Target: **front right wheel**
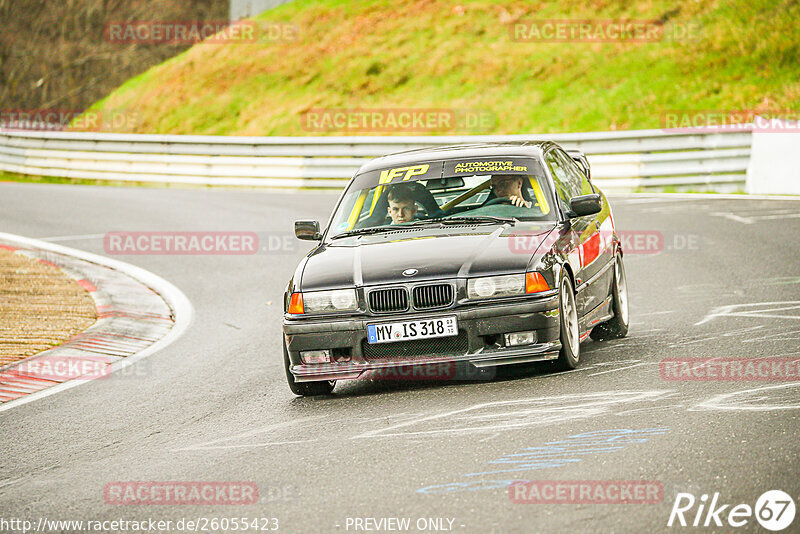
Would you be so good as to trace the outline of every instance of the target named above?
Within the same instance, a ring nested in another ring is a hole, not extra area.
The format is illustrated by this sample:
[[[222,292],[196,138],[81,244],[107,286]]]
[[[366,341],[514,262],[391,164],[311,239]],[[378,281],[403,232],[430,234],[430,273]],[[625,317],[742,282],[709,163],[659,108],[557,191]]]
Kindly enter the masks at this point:
[[[624,266],[621,254],[617,254],[615,259],[614,270],[614,281],[612,291],[612,303],[613,317],[607,321],[596,326],[592,330],[590,334],[593,340],[601,340],[622,338],[626,336],[629,328],[629,317],[627,284]]]

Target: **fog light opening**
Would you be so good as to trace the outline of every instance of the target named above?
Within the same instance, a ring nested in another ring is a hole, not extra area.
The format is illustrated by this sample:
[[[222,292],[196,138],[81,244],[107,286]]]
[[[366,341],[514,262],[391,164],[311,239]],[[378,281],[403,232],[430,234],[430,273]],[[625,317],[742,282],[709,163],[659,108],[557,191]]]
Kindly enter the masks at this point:
[[[332,360],[331,355],[331,351],[327,349],[323,350],[318,350],[304,351],[300,352],[301,361],[305,364],[318,364],[331,363]]]
[[[504,341],[506,347],[535,344],[537,340],[537,335],[535,331],[528,331],[526,332],[522,332],[508,333],[504,334]]]
[[[337,363],[344,362],[350,362],[352,358],[351,357],[351,353],[350,348],[334,348],[332,351],[333,360]]]
[[[501,335],[499,334],[491,334],[487,335],[481,336],[484,342],[485,347],[490,348],[496,349],[501,347],[500,343],[500,339]]]

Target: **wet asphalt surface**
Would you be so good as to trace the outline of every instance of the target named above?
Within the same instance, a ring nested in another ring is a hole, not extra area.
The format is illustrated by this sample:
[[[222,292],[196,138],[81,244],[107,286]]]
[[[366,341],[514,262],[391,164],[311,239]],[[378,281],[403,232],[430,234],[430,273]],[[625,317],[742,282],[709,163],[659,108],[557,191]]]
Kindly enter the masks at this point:
[[[718,502],[731,505],[720,515],[723,527],[692,528],[698,505],[685,512],[689,526],[675,531],[765,532],[753,516],[739,529],[727,525],[727,512],[736,504],[754,505],[765,490],[784,490],[796,501],[800,495],[799,380],[665,380],[664,358],[771,359],[790,362],[800,357],[800,201],[659,197],[611,197],[617,229],[624,234],[632,326],[624,340],[583,343],[581,367],[571,372],[556,372],[546,363],[510,369],[491,380],[460,381],[363,378],[338,384],[332,397],[296,398],[286,386],[280,345],[283,290],[296,265],[311,246],[288,238],[295,218],[327,219],[337,197],[329,193],[147,189],[2,183],[0,187],[0,228],[5,232],[52,240],[63,245],[105,255],[102,234],[114,231],[255,231],[278,249],[245,256],[117,256],[171,281],[187,295],[196,310],[192,326],[174,345],[112,376],[0,413],[0,518],[67,520],[170,520],[175,533],[177,521],[219,518],[275,518],[281,532],[392,531],[388,518],[408,518],[408,531],[499,532],[664,532],[678,493],[718,495]],[[105,502],[104,487],[126,481],[244,481],[259,486],[259,502],[247,505],[116,505]],[[657,502],[646,504],[516,503],[509,496],[508,484],[514,481],[653,481],[662,489]],[[258,527],[274,528],[275,521],[261,521]],[[800,531],[800,517],[786,531]]]

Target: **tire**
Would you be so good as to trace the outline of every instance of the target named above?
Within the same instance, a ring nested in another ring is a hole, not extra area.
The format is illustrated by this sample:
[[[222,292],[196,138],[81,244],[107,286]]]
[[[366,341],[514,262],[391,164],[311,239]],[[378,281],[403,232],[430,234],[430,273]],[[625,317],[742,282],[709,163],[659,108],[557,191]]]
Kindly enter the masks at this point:
[[[564,272],[559,289],[559,306],[560,340],[562,346],[559,352],[559,356],[555,366],[562,370],[569,370],[574,369],[578,366],[580,359],[580,336],[578,323],[577,310],[575,295],[570,277]]]
[[[614,316],[609,320],[594,327],[590,334],[591,338],[598,341],[602,340],[623,338],[627,335],[629,326],[629,318],[627,284],[623,260],[621,254],[617,254],[615,258],[614,271],[614,280],[612,288],[612,308]]]
[[[315,396],[331,394],[334,388],[336,380],[308,382],[296,382],[293,375],[290,370],[290,362],[286,345],[284,340],[283,346],[284,366],[289,387],[295,395],[304,396]]]

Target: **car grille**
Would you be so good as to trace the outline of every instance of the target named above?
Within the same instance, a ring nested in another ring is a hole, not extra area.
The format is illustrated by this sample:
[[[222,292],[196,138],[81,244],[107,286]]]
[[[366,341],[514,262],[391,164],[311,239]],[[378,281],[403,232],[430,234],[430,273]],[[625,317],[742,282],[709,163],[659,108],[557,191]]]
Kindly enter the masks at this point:
[[[408,309],[408,294],[404,288],[392,288],[386,289],[373,290],[369,293],[368,297],[370,309],[374,312],[382,313],[403,311]]]
[[[413,289],[413,296],[414,308],[422,310],[446,306],[452,302],[453,298],[453,287],[448,284],[435,284],[431,285],[418,286]]]
[[[438,357],[456,356],[465,354],[468,350],[467,333],[462,331],[459,335],[439,338],[405,341],[389,343],[373,344],[368,343],[366,339],[362,341],[362,354],[365,360],[372,361],[403,360],[418,357],[425,357],[425,359],[434,359]]]

